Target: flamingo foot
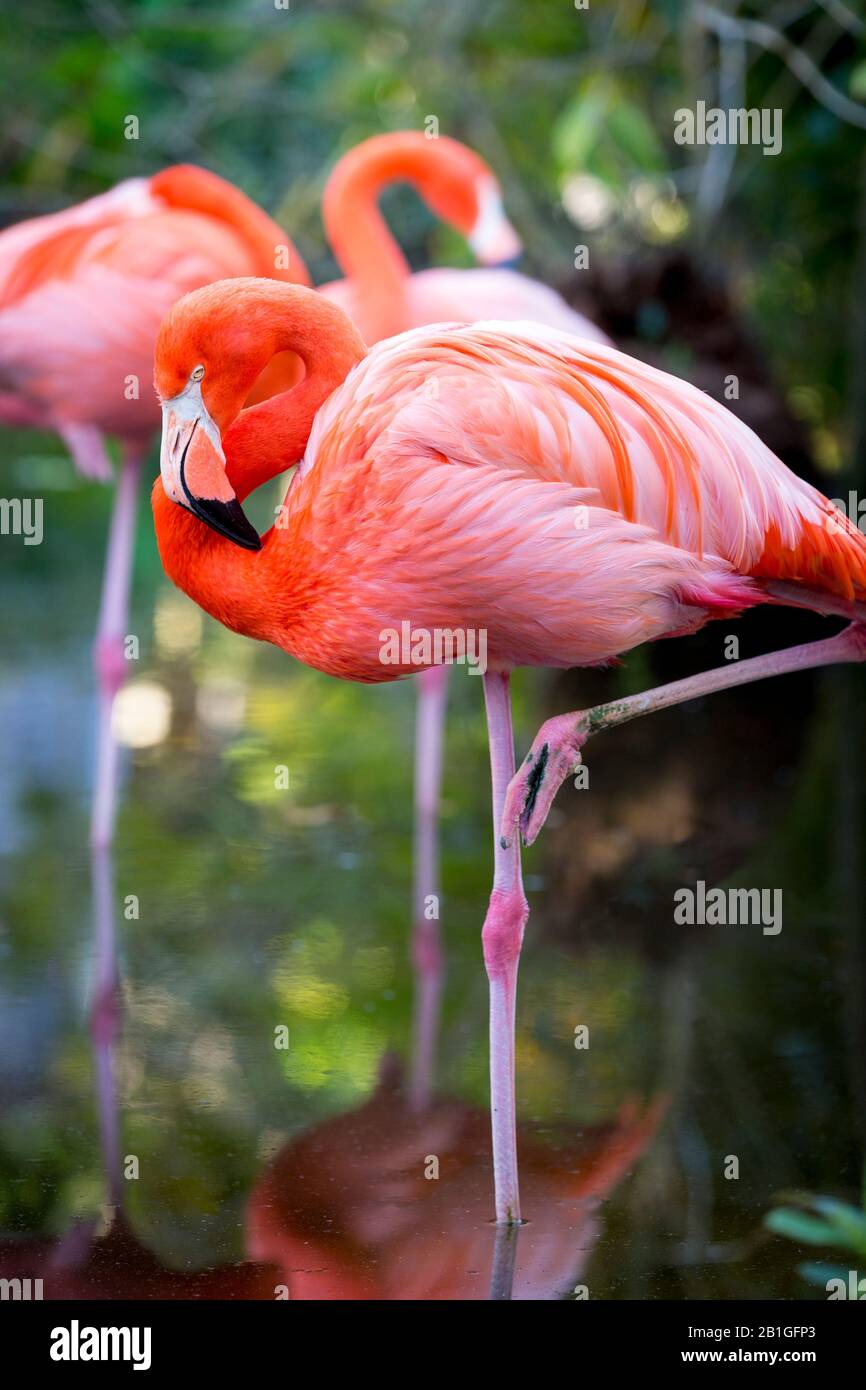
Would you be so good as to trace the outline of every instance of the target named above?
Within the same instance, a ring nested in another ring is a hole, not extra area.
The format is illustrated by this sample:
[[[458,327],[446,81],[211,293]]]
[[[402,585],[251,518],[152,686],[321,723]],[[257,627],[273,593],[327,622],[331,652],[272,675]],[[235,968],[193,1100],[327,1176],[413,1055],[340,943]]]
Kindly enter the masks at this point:
[[[558,716],[544,723],[523,763],[508,785],[499,831],[502,848],[508,848],[519,830],[526,845],[533,843],[543,826],[556,793],[565,778],[581,763],[581,748],[590,734],[625,723],[632,719],[755,680],[842,662],[866,662],[866,623],[855,621],[835,636],[754,658],[672,682],[645,692],[579,712]]]
[[[582,748],[591,731],[589,714],[582,712],[556,716],[543,724],[523,762],[509,784],[500,826],[502,847],[509,847],[519,831],[524,845],[531,845],[542,829],[554,798],[564,780],[580,765]]]

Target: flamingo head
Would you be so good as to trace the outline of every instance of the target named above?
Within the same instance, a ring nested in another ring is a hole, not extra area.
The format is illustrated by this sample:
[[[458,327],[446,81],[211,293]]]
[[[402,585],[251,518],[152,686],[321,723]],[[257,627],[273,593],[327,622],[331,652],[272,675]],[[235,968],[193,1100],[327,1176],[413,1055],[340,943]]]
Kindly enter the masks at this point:
[[[505,214],[498,182],[492,176],[479,180],[475,186],[476,208],[475,220],[466,235],[470,246],[480,264],[487,267],[512,267],[519,261],[522,250],[522,244],[513,226]]]
[[[163,423],[160,456],[160,469],[164,490],[171,501],[187,509],[214,530],[246,549],[257,550],[261,549],[261,538],[248,520],[228,479],[220,432],[204,401],[202,387],[207,370],[203,363],[196,363],[186,383],[178,393],[162,402]]]
[[[173,307],[162,326],[156,343],[154,384],[162,407],[160,470],[164,490],[169,500],[191,512],[214,530],[247,550],[261,549],[261,538],[245,516],[228,476],[221,434],[238,412],[260,366],[261,345],[256,343],[254,330],[234,313],[229,318],[224,311],[231,297],[216,298],[217,284],[186,296]]]
[[[189,511],[221,535],[247,550],[260,550],[263,542],[242,511],[241,500],[256,488],[302,458],[316,411],[365,353],[365,346],[348,316],[335,304],[306,288],[265,278],[239,277],[207,285],[176,301],[160,327],[155,348],[154,384],[162,409],[163,423],[160,462],[162,487],[169,500]],[[268,373],[276,366],[278,380],[269,381]]]
[[[436,215],[453,226],[465,237],[480,264],[487,266],[513,265],[522,251],[521,242],[504,209],[500,185],[488,165],[473,151],[459,142],[440,136],[436,141],[428,141],[428,154],[437,153],[425,169],[421,185],[425,200]]]

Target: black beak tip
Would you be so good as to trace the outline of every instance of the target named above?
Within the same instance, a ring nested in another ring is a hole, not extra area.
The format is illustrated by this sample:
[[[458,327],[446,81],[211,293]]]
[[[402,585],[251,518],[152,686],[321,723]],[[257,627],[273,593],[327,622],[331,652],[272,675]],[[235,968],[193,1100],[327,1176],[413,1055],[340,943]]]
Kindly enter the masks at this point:
[[[262,550],[262,542],[261,538],[244,513],[236,498],[226,503],[215,499],[190,498],[191,509],[196,516],[219,534],[242,548],[253,551]]]

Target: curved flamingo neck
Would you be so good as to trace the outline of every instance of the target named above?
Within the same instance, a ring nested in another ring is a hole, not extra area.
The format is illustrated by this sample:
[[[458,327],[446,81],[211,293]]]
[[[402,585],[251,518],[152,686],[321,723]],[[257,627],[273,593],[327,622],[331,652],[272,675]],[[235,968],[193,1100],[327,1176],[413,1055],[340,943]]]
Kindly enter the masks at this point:
[[[304,377],[298,384],[260,404],[243,409],[223,436],[227,476],[240,502],[261,486],[301,459],[318,409],[345,377],[317,371],[310,377]]]
[[[406,292],[410,269],[397,243],[378,208],[378,199],[385,186],[397,180],[406,180],[420,190],[425,179],[416,144],[398,136],[384,136],[363,143],[344,156],[333,169],[323,193],[322,214],[326,236],[339,266],[358,296],[365,317],[398,333],[406,324]]]
[[[273,219],[234,185],[205,169],[192,165],[176,165],[163,170],[150,179],[151,192],[169,206],[197,212],[228,225],[240,236],[254,257],[256,274],[284,282],[311,285],[310,275],[303,260],[286,234]]]
[[[251,357],[247,371],[238,378],[237,393],[245,401],[249,371],[257,374],[276,353],[290,351],[299,357],[306,372],[302,379],[289,389],[220,420],[227,475],[240,501],[262,484],[301,460],[318,409],[365,354],[365,346],[347,316],[323,297],[306,294],[301,298],[281,290],[274,295],[264,282],[254,281],[247,303],[250,314],[255,315],[257,303],[266,309],[271,339],[263,348],[263,358]]]
[[[269,281],[248,279],[222,282],[197,293],[202,323],[214,322],[214,330],[229,338],[233,331],[244,333],[251,346],[212,382],[211,414],[220,428],[228,478],[240,500],[302,458],[317,411],[365,353],[365,346],[347,316],[325,299],[306,290]],[[267,573],[274,560],[277,535],[291,545],[291,537],[270,529],[259,552],[246,551],[222,537],[182,507],[169,501],[158,478],[152,495],[155,525],[162,564],[170,578],[202,607],[227,626],[246,635],[270,640],[273,621]],[[299,384],[253,407],[240,408],[265,365],[279,352],[295,352],[307,371]],[[284,594],[283,621],[293,598]],[[293,597],[300,606],[303,597],[300,592]]]
[[[269,641],[271,630],[267,599],[268,584],[265,574],[269,559],[267,537],[262,550],[254,553],[242,549],[210,529],[189,511],[171,502],[165,493],[161,477],[156,478],[152,491],[152,504],[158,549],[164,570],[175,585],[190,596],[201,608],[230,629],[247,636]]]

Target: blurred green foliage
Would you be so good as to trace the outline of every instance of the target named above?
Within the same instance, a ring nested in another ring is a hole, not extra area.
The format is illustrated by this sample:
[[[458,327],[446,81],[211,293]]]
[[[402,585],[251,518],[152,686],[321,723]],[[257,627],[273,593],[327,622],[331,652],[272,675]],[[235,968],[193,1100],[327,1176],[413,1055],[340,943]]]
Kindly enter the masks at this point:
[[[302,0],[229,0],[182,4],[176,0],[38,0],[23,18],[9,7],[0,17],[0,76],[5,112],[0,141],[0,215],[8,219],[64,204],[169,162],[193,159],[213,167],[278,214],[320,278],[334,274],[317,213],[326,171],[341,152],[369,134],[438,119],[442,131],[474,144],[500,174],[514,220],[525,239],[527,269],[553,282],[569,275],[576,241],[600,256],[690,238],[733,278],[782,382],[812,387],[812,397],[794,402],[823,438],[824,461],[838,463],[850,448],[843,408],[850,366],[851,267],[863,215],[863,129],[841,120],[807,90],[777,53],[714,33],[701,4],[684,1],[574,4],[560,0]],[[737,16],[773,23],[840,94],[854,101],[864,84],[864,28],[853,8],[756,3],[737,6]],[[734,152],[673,143],[674,112],[697,102],[780,108],[784,114],[783,153],[771,159],[751,145]],[[413,198],[400,192],[387,197],[400,236],[415,261],[467,259],[458,237],[434,228]],[[598,182],[606,198],[606,216],[581,230],[564,211],[577,203],[574,181],[584,175]],[[139,118],[139,139],[124,138],[129,115]]]
[[[823,1247],[838,1256],[848,1256],[855,1265],[853,1271],[844,1266],[813,1262],[799,1265],[800,1274],[811,1283],[826,1289],[830,1280],[840,1280],[847,1293],[853,1278],[855,1288],[859,1284],[866,1261],[866,1174],[864,1174],[864,1193],[861,1207],[821,1195],[799,1192],[784,1194],[779,1200],[780,1204],[766,1215],[763,1223],[768,1230],[807,1247]]]

